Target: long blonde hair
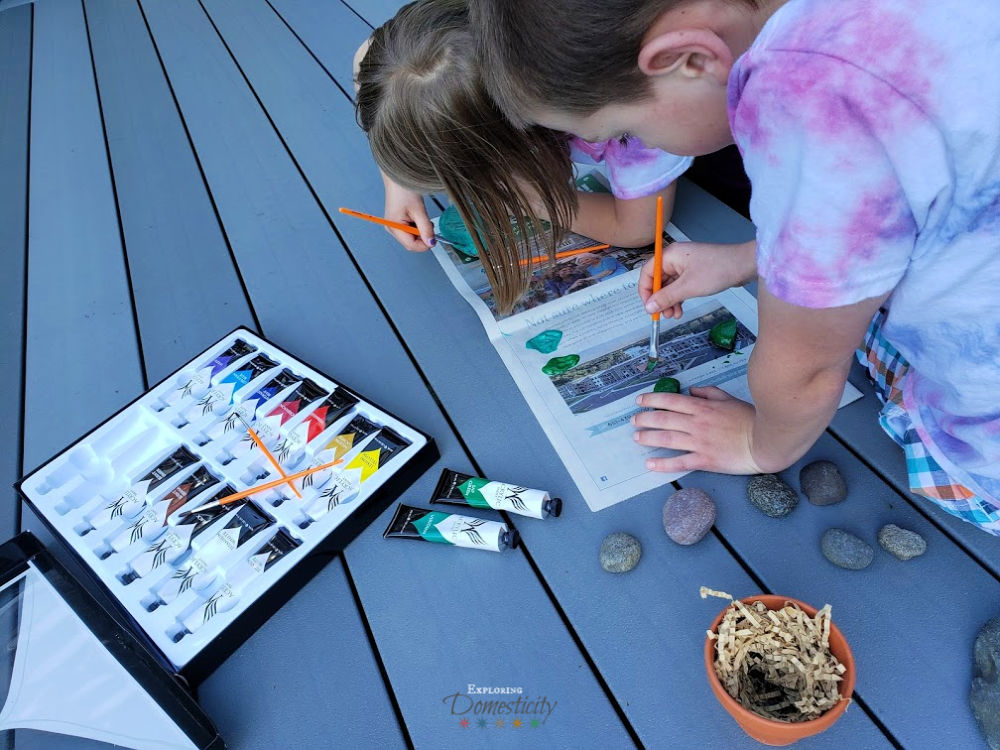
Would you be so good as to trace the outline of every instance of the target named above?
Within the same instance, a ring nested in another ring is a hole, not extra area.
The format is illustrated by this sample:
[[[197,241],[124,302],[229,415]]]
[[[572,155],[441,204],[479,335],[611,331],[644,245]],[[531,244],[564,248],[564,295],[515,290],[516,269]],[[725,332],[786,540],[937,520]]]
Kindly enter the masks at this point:
[[[485,90],[463,0],[419,0],[403,7],[396,16],[374,32],[358,73],[357,115],[359,124],[367,133],[375,159],[382,171],[401,186],[424,194],[444,190],[468,227],[493,290],[496,306],[501,313],[508,313],[528,288],[533,265],[520,262],[531,255],[531,227],[540,230],[540,220],[530,202],[534,195],[552,228],[547,240],[550,258],[576,210],[576,193],[572,183],[572,170],[566,135],[536,126],[518,130],[505,118]]]

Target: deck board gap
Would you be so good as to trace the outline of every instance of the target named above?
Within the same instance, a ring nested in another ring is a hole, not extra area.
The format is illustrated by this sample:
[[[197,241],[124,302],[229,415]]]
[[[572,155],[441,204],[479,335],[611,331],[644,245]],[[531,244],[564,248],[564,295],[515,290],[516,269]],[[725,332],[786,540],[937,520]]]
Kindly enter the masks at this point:
[[[115,208],[115,212],[130,302],[143,390],[148,390],[149,384],[143,349],[133,282],[129,261],[114,166],[112,160],[100,84],[98,76],[85,0],[79,0],[83,16],[85,33],[95,87],[96,97],[110,181]]]
[[[223,221],[192,137],[189,128],[147,17],[141,0],[137,0],[137,5],[158,62],[196,165],[229,255],[235,273],[253,321],[253,328],[258,334],[262,333],[262,327]]]

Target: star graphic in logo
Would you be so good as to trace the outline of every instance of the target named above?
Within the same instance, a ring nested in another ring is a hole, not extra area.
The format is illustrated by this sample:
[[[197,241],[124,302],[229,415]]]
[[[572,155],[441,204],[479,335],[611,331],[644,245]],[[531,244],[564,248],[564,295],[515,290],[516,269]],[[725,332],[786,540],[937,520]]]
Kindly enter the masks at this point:
[[[486,720],[482,718],[481,717],[478,721],[478,726],[481,728],[485,728],[487,724]]]
[[[531,720],[530,724],[532,728],[537,728],[541,725],[540,724],[539,720],[537,718]]]
[[[520,728],[522,725],[522,721],[516,718],[512,721],[512,725],[516,728]]]
[[[466,719],[462,718],[459,723],[462,728],[467,728],[470,726],[470,722]]]
[[[504,720],[499,718],[496,722],[496,727],[501,728],[505,727],[504,726]]]

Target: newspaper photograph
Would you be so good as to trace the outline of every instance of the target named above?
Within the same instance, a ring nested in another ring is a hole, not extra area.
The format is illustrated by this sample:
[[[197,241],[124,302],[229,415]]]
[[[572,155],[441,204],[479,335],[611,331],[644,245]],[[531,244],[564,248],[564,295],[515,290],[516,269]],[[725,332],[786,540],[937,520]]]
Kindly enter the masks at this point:
[[[715,385],[743,400],[751,401],[746,376],[748,359],[757,337],[757,306],[755,298],[743,288],[733,288],[712,296],[685,300],[681,319],[661,318],[658,365],[650,372],[646,371],[651,317],[644,310],[637,291],[641,266],[652,256],[653,248],[610,248],[571,255],[570,251],[595,245],[591,239],[570,233],[558,246],[557,254],[569,257],[538,263],[527,293],[508,316],[497,314],[489,284],[479,259],[439,242],[433,251],[454,286],[476,311],[488,336],[591,510],[595,512],[683,476],[647,471],[645,459],[677,453],[635,443],[630,418],[639,410],[634,399],[664,377],[676,378],[685,394],[691,386]],[[716,324],[736,320],[735,347],[730,351],[714,345],[708,334]],[[664,243],[688,239],[675,225],[668,224]],[[862,396],[848,383],[840,407]]]

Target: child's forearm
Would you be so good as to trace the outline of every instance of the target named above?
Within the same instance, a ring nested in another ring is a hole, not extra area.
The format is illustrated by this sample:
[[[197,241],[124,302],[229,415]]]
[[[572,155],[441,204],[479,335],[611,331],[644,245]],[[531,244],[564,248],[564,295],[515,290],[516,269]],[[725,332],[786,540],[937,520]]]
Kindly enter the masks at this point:
[[[663,212],[665,224],[672,215],[676,184],[672,184],[658,194],[630,200],[617,199],[609,194],[578,192],[578,208],[571,229],[575,232],[599,241],[622,247],[641,247],[653,243],[655,232],[655,208],[657,195],[662,195],[664,200]]]

